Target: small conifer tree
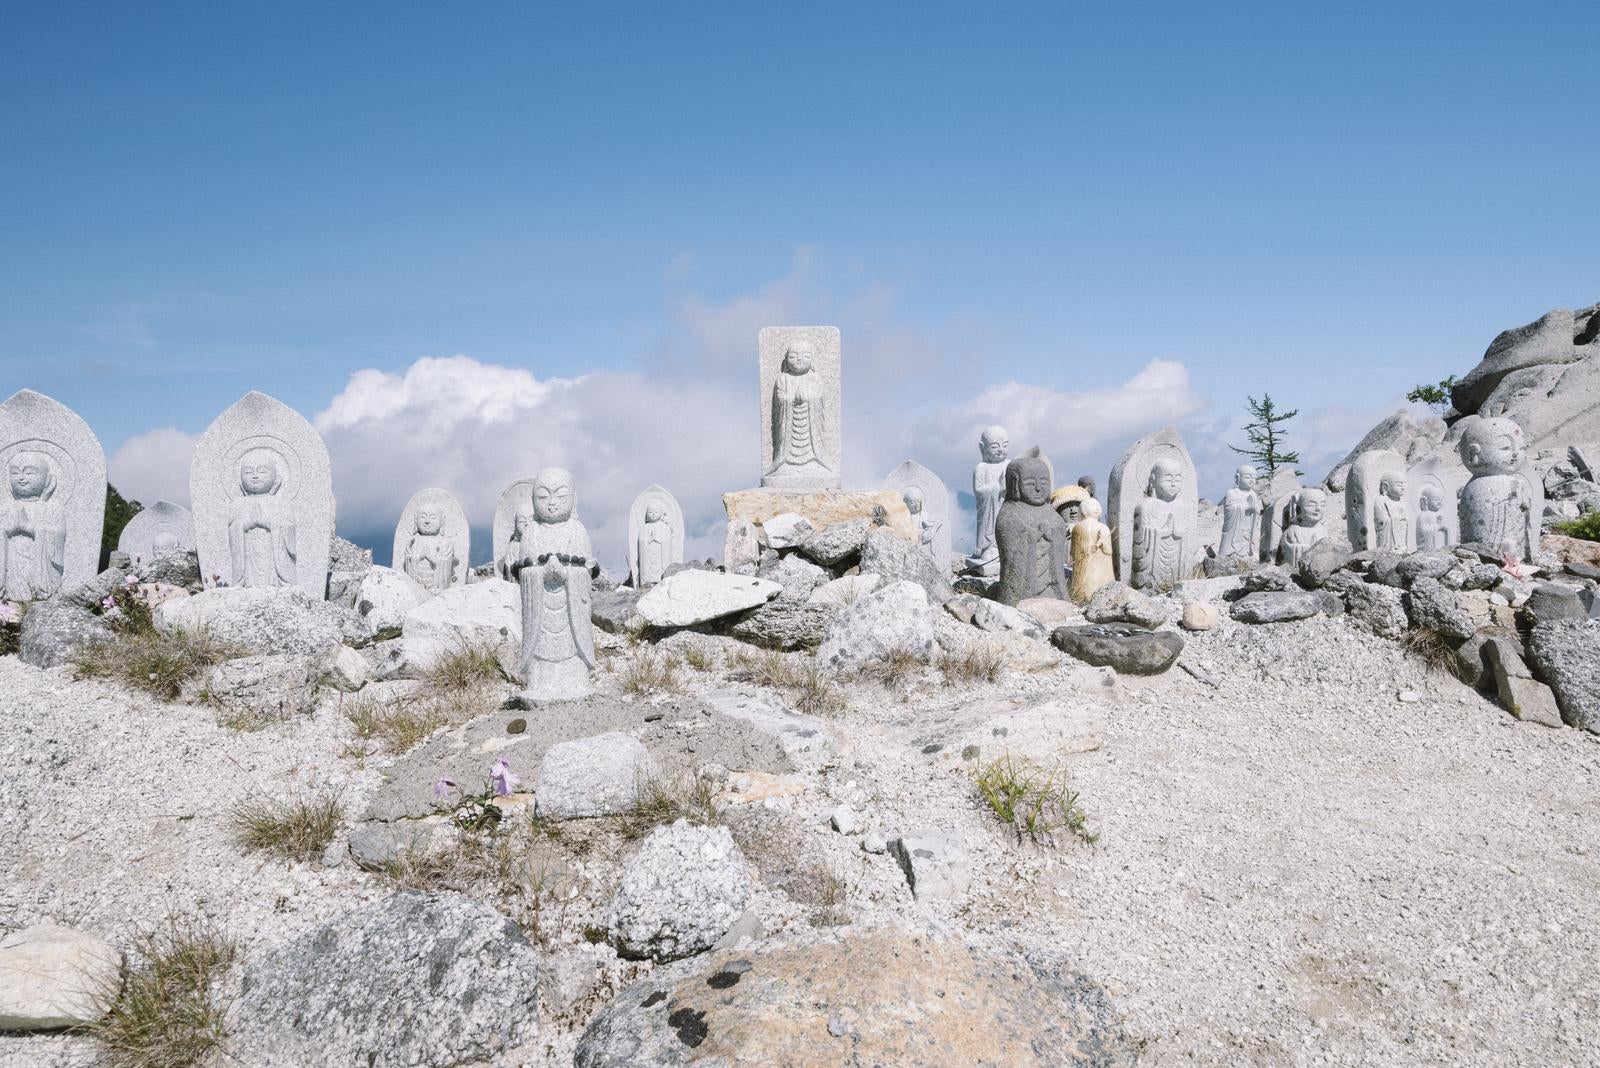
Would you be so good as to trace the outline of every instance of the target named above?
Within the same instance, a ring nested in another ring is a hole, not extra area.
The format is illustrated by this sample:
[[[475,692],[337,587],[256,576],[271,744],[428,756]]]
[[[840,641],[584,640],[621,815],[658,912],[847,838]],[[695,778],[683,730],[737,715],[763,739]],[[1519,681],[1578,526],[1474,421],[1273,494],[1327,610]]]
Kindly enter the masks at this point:
[[[1282,411],[1278,409],[1270,395],[1265,393],[1259,401],[1252,397],[1247,397],[1247,408],[1254,421],[1244,427],[1249,443],[1248,447],[1229,446],[1236,452],[1250,458],[1258,465],[1266,468],[1265,476],[1269,481],[1279,467],[1291,467],[1299,462],[1299,453],[1284,449],[1286,430],[1283,424],[1297,415],[1299,410]]]

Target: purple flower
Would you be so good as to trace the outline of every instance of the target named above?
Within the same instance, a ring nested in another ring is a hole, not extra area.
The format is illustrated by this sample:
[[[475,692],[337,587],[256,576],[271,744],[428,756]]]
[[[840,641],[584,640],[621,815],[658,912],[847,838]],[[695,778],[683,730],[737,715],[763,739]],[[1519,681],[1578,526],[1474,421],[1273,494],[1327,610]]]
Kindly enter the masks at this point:
[[[115,609],[116,605],[114,595],[108,595],[101,601],[102,608],[109,611]]]
[[[18,608],[14,603],[7,601],[0,601],[0,624],[7,625],[16,623],[19,616]]]
[[[513,791],[513,787],[520,782],[520,778],[511,771],[505,759],[502,757],[497,759],[490,769],[489,776],[495,796],[509,796]]]
[[[434,783],[433,791],[435,798],[441,798],[449,791],[454,789],[458,786],[455,781],[448,778],[441,778]]]

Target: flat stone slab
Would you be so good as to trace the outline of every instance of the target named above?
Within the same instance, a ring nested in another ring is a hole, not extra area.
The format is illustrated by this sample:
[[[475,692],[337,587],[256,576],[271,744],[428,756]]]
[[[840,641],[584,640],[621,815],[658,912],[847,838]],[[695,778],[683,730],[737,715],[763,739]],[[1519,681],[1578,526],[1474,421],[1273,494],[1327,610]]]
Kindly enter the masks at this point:
[[[1324,602],[1316,593],[1284,591],[1251,593],[1232,604],[1229,616],[1236,621],[1252,624],[1285,622],[1309,618],[1318,614],[1323,608]]]
[[[1182,636],[1175,631],[1152,631],[1129,624],[1093,624],[1081,626],[1057,628],[1052,634],[1052,642],[1065,653],[1093,666],[1109,666],[1121,674],[1152,675],[1166,671],[1175,663],[1185,644]]]
[[[775,695],[765,692],[751,693],[734,689],[718,689],[699,694],[699,699],[716,712],[749,725],[762,734],[777,740],[789,761],[798,769],[823,762],[833,757],[833,743],[826,725],[820,718],[801,714],[786,708]]]
[[[969,888],[971,877],[970,858],[953,834],[933,830],[922,830],[890,839],[889,851],[900,865],[915,897],[920,901],[947,900],[963,893]]]
[[[658,627],[681,627],[705,622],[754,608],[776,597],[784,588],[778,583],[747,576],[698,570],[685,570],[670,576],[644,594],[636,605],[637,614],[650,625]]]
[[[53,924],[42,924],[14,931],[0,939],[0,1031],[55,1030],[92,1024],[100,1020],[120,986],[121,953],[105,941],[85,933]]]

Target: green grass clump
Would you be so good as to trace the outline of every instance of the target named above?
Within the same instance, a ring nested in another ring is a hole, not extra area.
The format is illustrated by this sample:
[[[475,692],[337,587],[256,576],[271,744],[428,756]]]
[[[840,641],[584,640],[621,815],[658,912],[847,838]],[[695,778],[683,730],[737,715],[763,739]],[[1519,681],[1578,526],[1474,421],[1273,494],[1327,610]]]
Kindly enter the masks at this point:
[[[109,1013],[87,1031],[101,1047],[101,1063],[111,1068],[184,1068],[209,1063],[221,1048],[225,1035],[226,1008],[214,994],[217,979],[231,967],[237,956],[237,946],[207,922],[192,920],[171,920],[165,928],[139,935],[133,944]]]
[[[697,775],[684,774],[677,776],[641,776],[636,783],[634,803],[620,818],[618,828],[625,839],[635,839],[643,837],[659,826],[669,825],[682,818],[708,827],[721,823],[721,813],[715,799],[715,791],[710,783]]]
[[[1068,831],[1087,843],[1093,844],[1099,836],[1087,830],[1085,813],[1079,803],[1079,795],[1069,787],[1065,768],[1040,768],[1007,756],[979,766],[974,777],[980,796],[999,819],[1014,830],[1019,840],[1048,841],[1059,831]]]
[[[186,683],[222,661],[239,656],[240,651],[214,639],[205,630],[181,630],[165,633],[152,629],[115,631],[111,641],[78,647],[72,661],[78,678],[110,679],[168,701],[177,699]]]
[[[1552,530],[1556,533],[1578,539],[1593,541],[1600,541],[1600,510],[1583,516],[1577,519],[1554,524]]]
[[[331,842],[343,818],[343,807],[337,792],[326,790],[284,801],[262,798],[249,800],[236,807],[229,818],[236,843],[244,849],[268,853],[289,861],[305,862],[321,856]]]

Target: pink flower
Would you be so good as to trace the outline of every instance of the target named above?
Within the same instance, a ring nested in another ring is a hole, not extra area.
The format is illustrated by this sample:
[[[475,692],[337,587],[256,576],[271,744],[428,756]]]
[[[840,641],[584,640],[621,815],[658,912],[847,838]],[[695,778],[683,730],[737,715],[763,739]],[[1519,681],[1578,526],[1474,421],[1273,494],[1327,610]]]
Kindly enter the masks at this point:
[[[0,601],[0,625],[7,625],[14,624],[18,621],[19,613],[17,606],[13,603],[8,601]]]
[[[433,791],[435,798],[441,798],[449,791],[454,789],[458,786],[455,781],[448,778],[441,778],[434,783]]]
[[[513,791],[513,787],[520,782],[520,778],[512,772],[504,758],[498,758],[490,768],[489,776],[495,796],[509,796]]]

